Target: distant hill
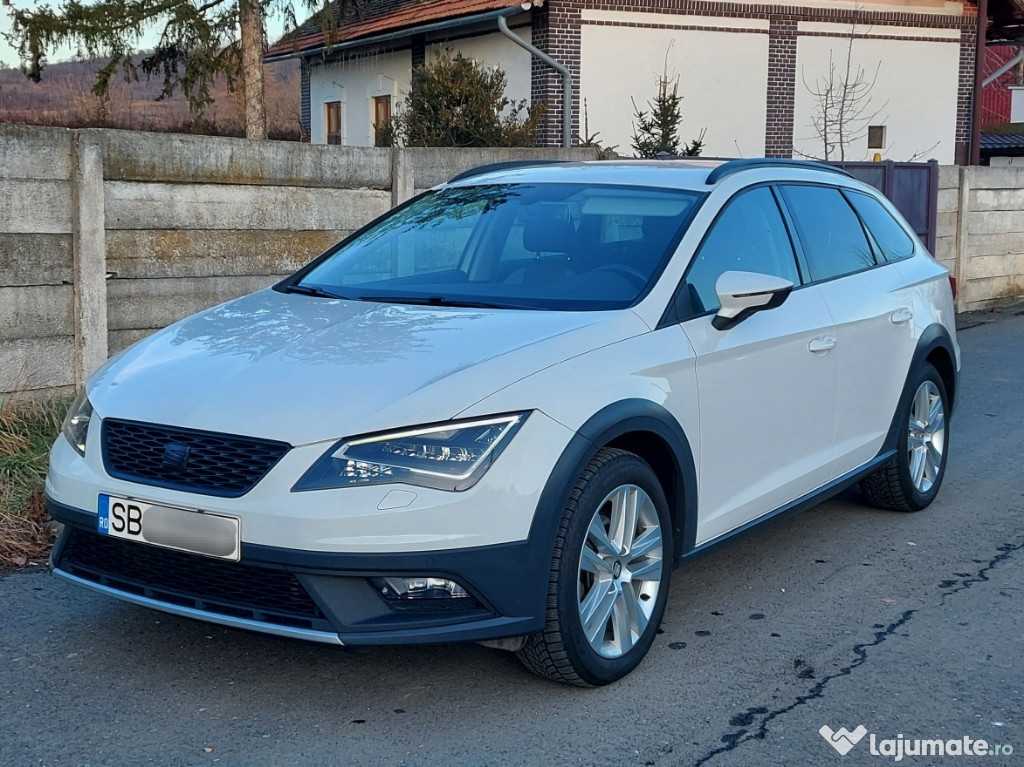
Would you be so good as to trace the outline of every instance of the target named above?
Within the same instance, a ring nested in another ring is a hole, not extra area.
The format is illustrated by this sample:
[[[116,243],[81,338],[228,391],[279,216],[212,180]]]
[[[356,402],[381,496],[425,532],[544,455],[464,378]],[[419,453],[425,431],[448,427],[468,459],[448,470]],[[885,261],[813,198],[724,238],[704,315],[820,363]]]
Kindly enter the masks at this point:
[[[179,132],[237,136],[244,135],[243,105],[239,93],[230,93],[224,80],[217,82],[212,90],[214,102],[198,120],[190,113],[185,98],[180,94],[158,102],[162,82],[158,77],[148,80],[141,73],[139,81],[129,83],[118,77],[113,80],[108,98],[101,99],[92,93],[97,71],[105,64],[106,60],[89,60],[50,64],[44,69],[41,83],[32,83],[18,68],[0,68],[0,122],[69,127],[102,127],[163,132]],[[300,140],[299,109],[299,66],[296,59],[266,66],[266,86],[268,125],[272,139]]]

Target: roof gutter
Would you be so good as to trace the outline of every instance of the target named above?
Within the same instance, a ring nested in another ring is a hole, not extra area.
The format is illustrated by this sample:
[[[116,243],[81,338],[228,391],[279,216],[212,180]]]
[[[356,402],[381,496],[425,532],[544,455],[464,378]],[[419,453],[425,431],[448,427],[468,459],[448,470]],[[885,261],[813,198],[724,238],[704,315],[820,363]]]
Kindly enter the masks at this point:
[[[263,58],[266,63],[270,63],[297,57],[311,57],[325,53],[388,42],[415,35],[447,30],[491,21],[522,13],[523,9],[520,5],[512,7],[453,19],[449,19],[428,24],[332,44],[309,49],[291,51]]]
[[[573,88],[573,80],[571,72],[565,65],[557,61],[538,48],[525,41],[509,29],[506,19],[506,14],[498,15],[497,22],[499,31],[506,37],[561,74],[563,81],[562,141],[562,146],[568,148],[572,145],[571,128],[572,124],[573,104],[572,94]]]

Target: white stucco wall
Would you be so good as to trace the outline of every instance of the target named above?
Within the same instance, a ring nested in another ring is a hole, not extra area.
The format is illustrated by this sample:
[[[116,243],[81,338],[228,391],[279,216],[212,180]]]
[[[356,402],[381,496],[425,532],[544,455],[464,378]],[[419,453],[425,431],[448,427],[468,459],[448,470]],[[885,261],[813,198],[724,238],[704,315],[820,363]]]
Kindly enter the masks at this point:
[[[617,145],[619,154],[632,155],[633,111],[632,97],[642,109],[657,92],[657,80],[667,65],[669,73],[678,73],[683,121],[679,133],[683,143],[698,136],[702,128],[707,127],[704,154],[708,156],[764,156],[768,49],[768,20],[691,16],[671,16],[673,24],[701,27],[728,27],[746,30],[740,33],[697,29],[659,29],[587,24],[588,19],[610,22],[666,23],[665,15],[634,12],[584,11],[581,42],[581,98],[586,99],[590,133],[600,132],[598,139],[605,146]]]
[[[498,66],[505,72],[507,80],[506,95],[510,100],[516,101],[525,100],[529,106],[531,91],[531,56],[527,51],[498,32],[445,42],[437,42],[429,43],[426,48],[427,61],[445,50],[450,50],[453,54],[459,52],[488,66]],[[528,26],[511,30],[526,42],[531,42],[531,30]]]
[[[374,96],[391,95],[393,108],[401,102],[410,87],[411,75],[411,51],[406,50],[365,57],[349,62],[337,62],[313,67],[310,72],[310,135],[312,143],[326,144],[325,110],[324,103],[334,101],[342,101],[343,144],[350,146],[373,146],[374,140],[372,105]]]
[[[947,0],[748,0],[751,4],[758,5],[811,7],[872,12],[897,12],[936,15],[963,15],[964,3]]]
[[[1016,123],[1024,122],[1024,86],[1010,86],[1011,96],[1011,102],[1010,121]]]
[[[958,30],[895,28],[876,26],[865,30],[866,34],[938,37],[943,41],[927,41],[857,38],[853,41],[851,73],[862,67],[866,81],[875,80],[863,118],[850,123],[856,138],[847,151],[846,159],[855,161],[871,159],[876,150],[868,150],[866,131],[867,124],[886,126],[886,146],[881,152],[883,159],[900,161],[937,159],[941,165],[954,163],[960,45]],[[823,143],[816,135],[812,122],[818,100],[807,87],[815,88],[815,81],[828,75],[830,49],[839,75],[845,72],[849,26],[829,23],[800,22],[797,33],[815,32],[833,34],[837,37],[799,36],[797,46],[797,77],[794,114],[794,152],[823,157]]]

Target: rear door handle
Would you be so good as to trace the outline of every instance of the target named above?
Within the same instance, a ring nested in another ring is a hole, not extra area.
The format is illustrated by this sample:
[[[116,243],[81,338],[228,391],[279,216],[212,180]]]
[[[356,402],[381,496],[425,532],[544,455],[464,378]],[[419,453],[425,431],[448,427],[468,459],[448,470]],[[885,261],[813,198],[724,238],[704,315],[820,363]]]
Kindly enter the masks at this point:
[[[809,351],[816,354],[822,354],[831,350],[836,346],[836,338],[829,336],[821,338],[811,340],[808,345]]]
[[[893,324],[903,324],[910,321],[913,317],[913,311],[907,307],[901,307],[895,311],[890,315],[890,319]]]

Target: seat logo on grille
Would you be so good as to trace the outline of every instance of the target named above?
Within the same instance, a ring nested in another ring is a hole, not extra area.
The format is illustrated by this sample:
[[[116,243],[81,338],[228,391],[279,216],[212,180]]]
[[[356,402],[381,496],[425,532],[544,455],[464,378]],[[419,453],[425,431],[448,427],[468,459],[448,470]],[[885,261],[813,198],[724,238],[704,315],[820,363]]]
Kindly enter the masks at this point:
[[[184,471],[187,467],[190,450],[188,446],[178,443],[170,443],[165,446],[161,463],[162,468]]]

